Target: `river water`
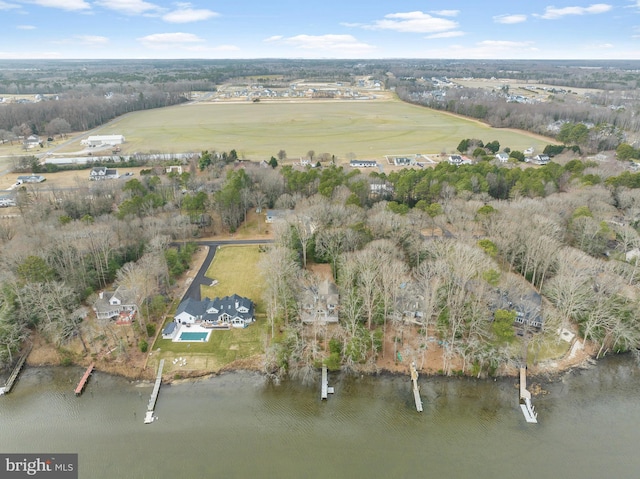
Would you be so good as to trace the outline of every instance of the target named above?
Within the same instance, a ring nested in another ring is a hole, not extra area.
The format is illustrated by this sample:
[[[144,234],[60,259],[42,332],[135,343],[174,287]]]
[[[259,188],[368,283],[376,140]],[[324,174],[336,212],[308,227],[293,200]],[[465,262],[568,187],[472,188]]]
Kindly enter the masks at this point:
[[[329,382],[337,391],[325,402],[320,401],[319,384],[307,387],[288,381],[276,387],[254,373],[235,373],[161,388],[156,411],[159,420],[149,426],[142,423],[152,386],[94,372],[82,397],[74,397],[73,390],[83,370],[75,368],[25,368],[11,394],[0,398],[0,452],[37,453],[78,453],[80,478],[181,478],[447,478],[559,478],[638,477],[640,469],[640,399],[640,370],[629,357],[602,360],[595,368],[571,373],[556,382],[541,384],[547,393],[533,398],[540,424],[527,424],[518,406],[518,390],[513,379],[489,380],[420,377],[424,413],[415,412],[409,377],[346,377],[331,373]]]

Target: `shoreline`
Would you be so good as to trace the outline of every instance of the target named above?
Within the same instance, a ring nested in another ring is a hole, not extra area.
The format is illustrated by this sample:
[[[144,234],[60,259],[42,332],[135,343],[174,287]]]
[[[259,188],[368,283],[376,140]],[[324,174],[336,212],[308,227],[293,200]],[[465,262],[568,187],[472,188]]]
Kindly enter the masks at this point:
[[[561,380],[563,376],[598,366],[599,361],[590,355],[586,355],[578,361],[573,361],[561,367],[552,367],[548,364],[542,363],[528,368],[528,378],[537,385],[554,383]],[[171,377],[163,376],[162,384],[168,385],[189,383],[220,376],[224,374],[243,373],[253,373],[265,377],[269,376],[262,368],[230,364],[217,371],[208,371],[202,370],[186,371],[178,377]],[[468,379],[482,382],[513,379],[518,380],[519,373],[517,368],[512,367],[494,376],[484,375],[480,377],[468,374],[452,374],[448,375],[435,373],[427,370],[418,370],[421,377],[434,378]],[[134,369],[117,370],[117,368],[105,368],[97,364],[93,371],[134,382],[142,382],[152,384],[155,377],[155,370],[148,369],[142,373],[148,372],[150,374],[142,374]],[[409,377],[408,365],[405,373],[399,368],[393,369],[379,368],[375,371],[357,371],[350,374],[371,377]],[[86,368],[88,364],[74,363],[67,366],[51,362],[36,363],[27,359],[26,365],[30,368],[66,368],[71,367]],[[343,374],[343,371],[331,371],[331,373]],[[540,389],[533,396],[545,392]],[[629,353],[620,353],[615,356],[625,355]],[[547,363],[555,363],[554,360]]]

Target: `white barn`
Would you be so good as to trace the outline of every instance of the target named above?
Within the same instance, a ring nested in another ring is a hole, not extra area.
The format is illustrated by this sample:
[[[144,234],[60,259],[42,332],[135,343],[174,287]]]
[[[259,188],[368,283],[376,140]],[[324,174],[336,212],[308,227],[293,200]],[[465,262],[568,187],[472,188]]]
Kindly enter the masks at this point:
[[[93,135],[81,140],[81,144],[89,147],[106,146],[113,146],[123,144],[125,141],[125,137],[122,135]]]

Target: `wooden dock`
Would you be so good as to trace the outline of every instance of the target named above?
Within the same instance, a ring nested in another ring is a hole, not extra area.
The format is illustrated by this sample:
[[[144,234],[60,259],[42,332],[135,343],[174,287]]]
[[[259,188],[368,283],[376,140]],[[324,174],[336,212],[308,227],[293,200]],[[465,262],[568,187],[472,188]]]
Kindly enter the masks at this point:
[[[144,421],[145,424],[150,424],[156,419],[154,415],[154,411],[160,388],[162,379],[162,373],[164,365],[164,359],[161,359],[159,365],[156,380],[154,386],[148,405],[147,410]]]
[[[537,423],[537,415],[531,402],[531,394],[526,388],[526,367],[520,367],[520,399],[519,404],[527,423]]]
[[[334,394],[334,388],[328,386],[328,374],[326,365],[323,365],[322,368],[321,392],[321,400],[325,400],[328,398],[328,394]]]
[[[416,408],[418,412],[423,412],[423,406],[422,401],[420,396],[420,392],[418,382],[418,373],[416,367],[415,362],[412,362],[410,366],[411,379],[413,384],[413,389],[414,397]]]
[[[31,344],[28,348],[19,359],[11,374],[7,380],[4,386],[0,387],[0,395],[7,394],[10,392],[21,370],[24,365],[29,354],[31,351],[32,347]]]
[[[80,380],[75,390],[75,395],[77,396],[81,395],[92,372],[95,366],[95,363],[91,363]]]

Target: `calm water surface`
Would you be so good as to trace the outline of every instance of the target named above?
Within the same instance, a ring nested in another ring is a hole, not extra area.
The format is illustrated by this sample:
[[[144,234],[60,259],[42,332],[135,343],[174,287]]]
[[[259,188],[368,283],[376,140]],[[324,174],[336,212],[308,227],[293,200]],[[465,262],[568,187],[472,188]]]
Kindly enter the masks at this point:
[[[408,377],[349,378],[332,374],[329,380],[337,392],[325,402],[319,400],[319,385],[309,388],[292,382],[271,386],[259,375],[240,372],[190,383],[162,387],[156,410],[159,420],[149,426],[142,423],[152,385],[138,384],[96,372],[82,397],[76,398],[72,392],[83,371],[75,368],[26,368],[11,394],[0,398],[0,452],[78,452],[81,478],[378,478],[558,478],[637,477],[640,472],[640,399],[640,371],[629,357],[604,360],[595,368],[567,375],[562,381],[542,385],[548,393],[533,399],[541,423],[527,425],[518,406],[515,380],[477,381],[468,379],[420,378],[425,412],[416,413]]]

